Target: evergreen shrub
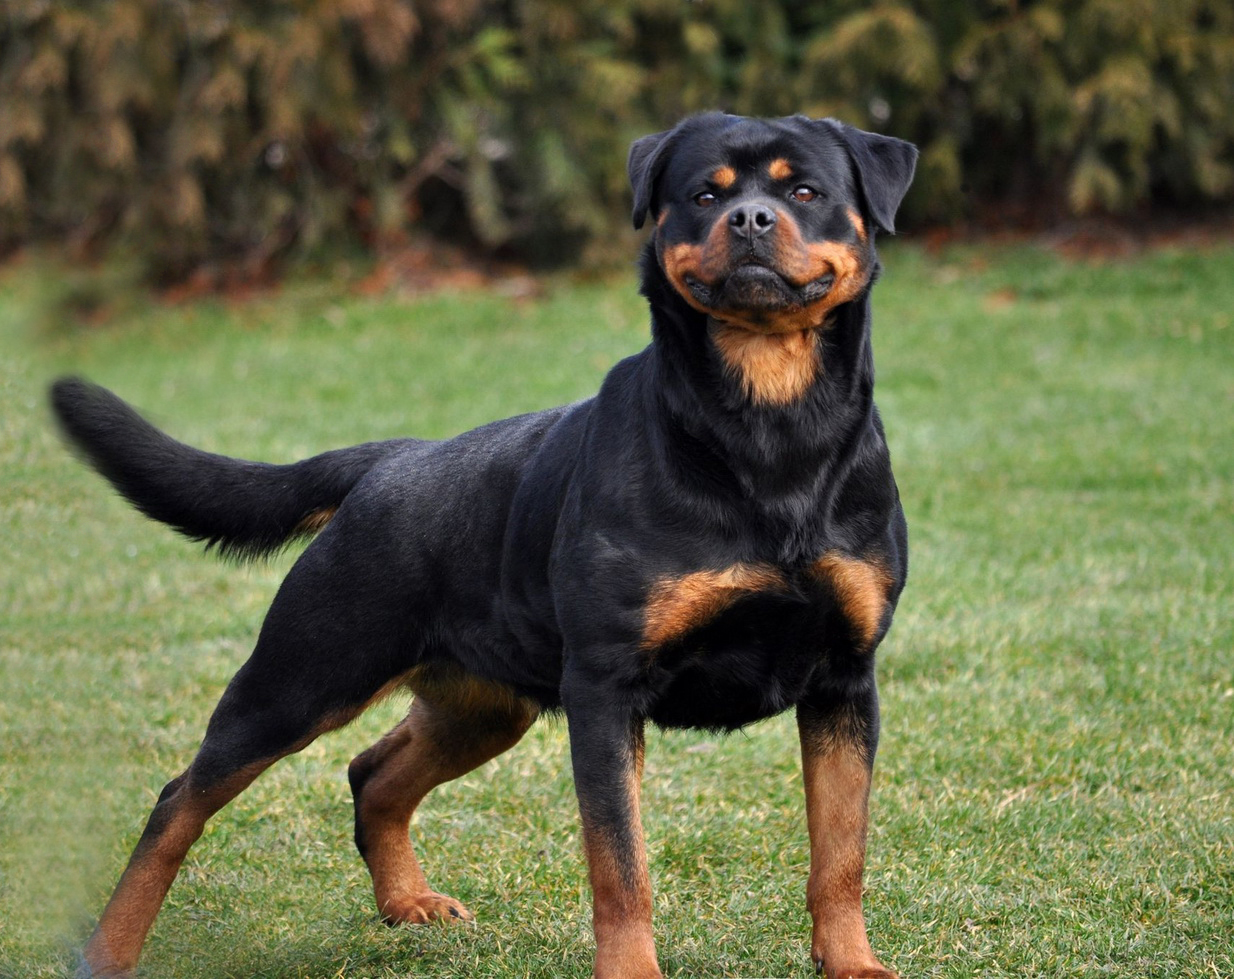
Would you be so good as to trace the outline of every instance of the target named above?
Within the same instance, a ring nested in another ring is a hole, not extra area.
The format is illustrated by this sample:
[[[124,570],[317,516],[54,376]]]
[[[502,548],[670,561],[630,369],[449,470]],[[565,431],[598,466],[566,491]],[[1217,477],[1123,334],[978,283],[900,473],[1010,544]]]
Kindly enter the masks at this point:
[[[600,248],[628,218],[623,159],[630,140],[693,111],[718,108],[744,113],[829,115],[915,141],[923,152],[918,183],[907,204],[909,221],[947,222],[999,204],[1045,214],[1126,213],[1151,205],[1229,202],[1234,195],[1234,9],[1228,0],[909,0],[812,2],[726,0],[7,0],[0,28],[0,250],[32,241],[62,241],[80,255],[121,243],[142,256],[151,278],[175,281],[205,266],[226,265],[256,275],[327,245],[380,245],[416,226],[530,262],[571,262]]]

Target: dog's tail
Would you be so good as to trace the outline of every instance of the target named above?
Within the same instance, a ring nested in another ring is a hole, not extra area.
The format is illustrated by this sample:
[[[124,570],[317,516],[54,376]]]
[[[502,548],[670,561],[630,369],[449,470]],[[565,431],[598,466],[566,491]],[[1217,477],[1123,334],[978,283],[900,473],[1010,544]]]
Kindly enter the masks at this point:
[[[376,463],[416,440],[403,439],[369,443],[324,453],[294,464],[278,465],[245,461],[202,451],[181,443],[153,426],[114,393],[78,378],[62,378],[50,387],[52,409],[67,440],[138,510],[225,556],[244,560],[269,555],[295,539],[314,534],[324,527],[351,489]]]

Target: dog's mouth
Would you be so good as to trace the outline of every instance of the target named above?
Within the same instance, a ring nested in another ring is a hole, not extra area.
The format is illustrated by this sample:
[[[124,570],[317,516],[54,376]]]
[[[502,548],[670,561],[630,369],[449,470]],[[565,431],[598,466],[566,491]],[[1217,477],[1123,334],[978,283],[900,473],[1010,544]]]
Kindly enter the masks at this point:
[[[795,286],[773,269],[765,265],[752,262],[740,265],[726,276],[710,284],[688,274],[684,276],[684,282],[694,299],[703,307],[721,313],[728,311],[748,313],[773,313],[802,308],[825,298],[837,281],[834,272],[830,271],[800,286]]]
[[[777,238],[765,237],[746,247],[730,241],[726,226],[720,226],[703,242],[658,243],[660,264],[673,288],[692,307],[719,322],[761,333],[788,333],[823,327],[834,308],[855,298],[870,280],[871,254],[865,244],[830,241],[806,242],[784,218],[780,223],[789,229]]]

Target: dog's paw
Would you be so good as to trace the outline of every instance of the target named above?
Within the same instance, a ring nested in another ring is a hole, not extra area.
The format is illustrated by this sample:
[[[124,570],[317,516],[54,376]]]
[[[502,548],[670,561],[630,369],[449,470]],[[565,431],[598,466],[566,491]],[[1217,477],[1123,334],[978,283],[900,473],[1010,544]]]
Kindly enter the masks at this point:
[[[853,968],[825,969],[822,962],[815,962],[817,974],[825,974],[826,979],[899,979],[897,974],[879,965],[857,967]]]
[[[381,916],[383,921],[389,925],[408,924],[421,924],[436,920],[448,922],[465,922],[474,920],[474,914],[462,904],[451,897],[433,892],[389,901],[382,909]]]
[[[79,953],[76,957],[76,967],[71,979],[133,979],[135,972],[131,969],[126,969],[113,964],[95,962],[93,967],[85,954]]]
[[[847,967],[843,966],[833,968],[826,966],[822,959],[815,955],[814,960],[815,970],[818,975],[825,975],[825,979],[899,979],[898,975],[884,967],[876,961],[872,963]]]

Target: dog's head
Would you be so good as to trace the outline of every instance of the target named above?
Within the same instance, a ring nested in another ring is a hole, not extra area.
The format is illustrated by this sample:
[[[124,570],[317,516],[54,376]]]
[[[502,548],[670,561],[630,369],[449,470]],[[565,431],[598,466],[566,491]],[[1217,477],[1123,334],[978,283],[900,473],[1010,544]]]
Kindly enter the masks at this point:
[[[832,309],[857,297],[869,283],[875,267],[873,240],[875,230],[894,231],[894,215],[912,179],[918,151],[908,142],[859,130],[836,121],[793,117],[765,120],[713,113],[688,118],[674,129],[637,140],[630,149],[629,173],[634,193],[633,225],[640,228],[649,212],[656,224],[654,243],[657,260],[673,289],[692,307],[722,323],[762,333],[787,333],[821,326]]]

